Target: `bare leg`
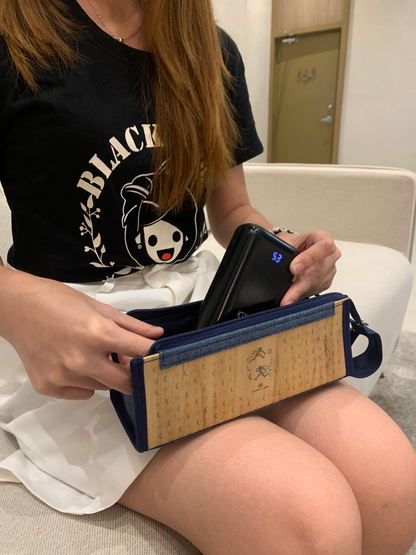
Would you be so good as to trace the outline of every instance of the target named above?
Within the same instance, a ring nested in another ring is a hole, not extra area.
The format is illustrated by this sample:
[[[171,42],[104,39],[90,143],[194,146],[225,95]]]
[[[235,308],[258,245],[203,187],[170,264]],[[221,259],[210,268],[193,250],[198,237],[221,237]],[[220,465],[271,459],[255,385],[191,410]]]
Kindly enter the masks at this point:
[[[125,506],[162,522],[184,535],[206,555],[360,555],[361,551],[361,518],[355,497],[347,481],[334,464],[308,444],[262,417],[257,415],[234,421],[205,433],[161,449],[120,500]]]
[[[402,555],[408,552],[416,536],[416,454],[401,430],[379,407],[344,382],[340,382],[276,406],[261,413],[270,420],[314,447],[335,464],[351,486],[360,508],[363,528],[363,555]]]

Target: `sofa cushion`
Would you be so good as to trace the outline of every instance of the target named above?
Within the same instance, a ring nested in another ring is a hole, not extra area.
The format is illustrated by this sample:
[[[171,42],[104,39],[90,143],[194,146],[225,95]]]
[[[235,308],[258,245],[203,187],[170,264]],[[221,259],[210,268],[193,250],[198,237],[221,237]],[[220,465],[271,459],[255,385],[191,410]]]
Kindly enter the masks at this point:
[[[0,483],[0,526],[1,530],[0,541],[0,554],[5,555],[45,555],[55,553],[66,555],[196,555],[201,553],[182,536],[160,523],[129,510],[118,504],[104,511],[92,515],[78,516],[60,513],[52,509],[30,493],[23,485],[14,483]],[[0,429],[0,461],[11,454],[17,447],[14,437]]]

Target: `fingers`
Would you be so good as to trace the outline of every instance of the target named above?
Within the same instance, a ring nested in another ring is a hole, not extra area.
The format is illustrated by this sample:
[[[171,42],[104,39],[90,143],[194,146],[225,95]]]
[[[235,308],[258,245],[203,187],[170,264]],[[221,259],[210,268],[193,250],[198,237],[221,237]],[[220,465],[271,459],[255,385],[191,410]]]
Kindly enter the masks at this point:
[[[126,330],[145,337],[152,339],[158,339],[163,335],[164,331],[163,327],[155,326],[149,324],[127,315],[119,312],[117,318],[113,320],[121,327]]]
[[[305,234],[302,234],[294,246],[302,252],[292,261],[290,268],[291,273],[296,276],[301,274],[307,270],[325,259],[334,255],[338,249],[330,235],[326,232],[322,231],[316,231]]]
[[[73,364],[72,368],[76,371],[87,374],[91,378],[104,385],[112,389],[128,394],[132,394],[131,379],[129,364],[132,358],[138,356],[146,356],[149,352],[154,340],[133,333],[122,328],[112,321],[106,319],[104,327],[100,334],[100,349],[106,357],[113,352],[117,353],[119,358],[120,364],[115,363],[107,358],[97,358],[98,363],[86,368],[86,361],[82,360],[76,362],[72,359],[68,364]],[[71,380],[71,385],[75,383]]]
[[[137,320],[113,308],[57,282],[29,277],[22,273],[24,282],[20,289],[24,292],[30,290],[30,295],[21,295],[21,304],[15,303],[9,312],[15,316],[9,327],[11,331],[9,339],[23,363],[35,390],[44,395],[64,399],[89,399],[96,390],[107,390],[112,388],[127,394],[131,394],[131,376],[129,368],[108,360],[109,354],[116,352],[131,358],[139,355],[146,356],[155,340],[162,336],[164,330]],[[36,294],[31,293],[34,287]],[[22,314],[29,317],[18,317]]]
[[[129,357],[146,356],[149,352],[154,340],[124,329],[112,321],[106,320],[104,327],[96,340],[100,348],[110,353],[116,352],[120,355],[125,355]]]
[[[88,377],[91,378],[100,384],[106,386],[106,388],[116,390],[131,396],[132,392],[131,375],[130,369],[106,359],[101,361],[101,363],[88,370]],[[71,380],[71,385],[75,384],[76,386],[75,380]]]
[[[301,252],[292,262],[289,270],[294,274],[295,278],[293,283],[284,297],[281,302],[281,306],[285,306],[304,298],[320,293],[329,288],[336,274],[336,261],[340,258],[341,254],[330,235],[326,232],[322,231],[316,231],[300,235],[294,246]]]
[[[131,374],[128,364],[132,357],[147,355],[154,341],[121,328],[113,321],[100,316],[98,321],[94,318],[85,329],[80,341],[75,340],[58,351],[54,356],[35,362],[32,357],[26,360],[25,366],[34,388],[40,394],[57,398],[70,399],[89,399],[95,390],[105,390],[114,389],[128,395],[132,395]],[[114,352],[120,353],[125,367],[112,361],[107,357]]]
[[[119,357],[120,364],[115,363],[106,358],[97,364],[93,364],[90,368],[86,369],[84,361],[78,362],[75,369],[86,374],[101,384],[103,384],[109,388],[128,394],[132,394],[131,379],[129,364],[132,358],[138,356],[146,356],[149,352],[154,340],[124,329],[112,320],[105,320],[99,334],[100,350],[107,355],[116,352]],[[160,335],[164,332],[162,328],[158,328],[159,332],[151,325],[156,335]],[[142,330],[142,325],[148,326],[142,322],[137,321],[139,325],[138,328]],[[128,320],[134,320],[133,318],[127,317]]]
[[[130,357],[142,356],[146,356],[156,339],[162,336],[164,332],[163,328],[154,326],[138,320],[100,303],[99,304],[100,315],[93,313],[90,319],[84,319],[81,326],[77,329],[77,338],[84,348],[89,348],[92,354],[99,352],[116,353]],[[69,362],[74,355],[71,351],[68,356]]]
[[[133,357],[129,357],[125,355],[119,354],[118,353],[119,364],[124,367],[127,368],[129,365]]]
[[[75,400],[79,400],[88,399],[92,397],[95,391],[107,391],[111,388],[103,384],[98,381],[87,376],[68,372],[67,370],[60,372],[55,369],[55,373],[40,378],[39,374],[35,377],[32,376],[31,380],[33,388],[42,395],[60,399]]]
[[[146,323],[115,309],[110,306],[100,303],[100,312],[105,316],[113,321],[122,328],[133,333],[152,339],[157,339],[161,337],[164,332],[163,328]]]
[[[57,399],[70,400],[88,400],[94,395],[95,391],[86,389],[71,387],[64,387],[60,388],[55,388],[49,393],[41,393],[43,394]]]
[[[128,395],[132,395],[131,375],[130,370],[103,357],[102,359],[96,361],[95,365],[88,368],[70,370],[64,366],[56,367],[47,374],[35,374],[31,381],[35,390],[42,395],[56,398],[67,399],[89,399],[93,395],[95,391],[106,391],[114,389]]]
[[[286,306],[293,303],[308,297],[319,294],[328,289],[331,285],[336,273],[336,269],[334,265],[331,269],[326,272],[325,276],[317,276],[316,274],[309,271],[303,275],[297,277],[288,291],[282,300],[280,306]]]

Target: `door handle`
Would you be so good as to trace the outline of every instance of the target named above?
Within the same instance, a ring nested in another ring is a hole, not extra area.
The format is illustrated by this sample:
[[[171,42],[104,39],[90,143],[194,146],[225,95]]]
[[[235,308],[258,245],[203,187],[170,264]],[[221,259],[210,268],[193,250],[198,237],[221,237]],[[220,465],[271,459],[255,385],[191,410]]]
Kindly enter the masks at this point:
[[[328,124],[332,122],[333,120],[332,116],[328,115],[330,116],[324,117],[326,118],[321,118],[321,122],[328,123]]]

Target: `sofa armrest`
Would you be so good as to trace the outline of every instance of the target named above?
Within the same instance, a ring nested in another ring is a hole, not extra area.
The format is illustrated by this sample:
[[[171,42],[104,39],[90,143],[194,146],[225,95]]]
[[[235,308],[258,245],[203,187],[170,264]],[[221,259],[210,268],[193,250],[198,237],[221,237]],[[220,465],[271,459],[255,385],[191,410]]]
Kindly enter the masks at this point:
[[[403,169],[360,166],[287,164],[245,164],[245,172],[248,191],[253,206],[269,221],[274,225],[286,227],[300,232],[315,229],[323,229],[329,232],[335,239],[386,246],[402,252],[410,261],[415,230],[416,174]]]

